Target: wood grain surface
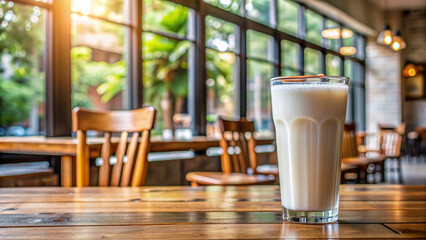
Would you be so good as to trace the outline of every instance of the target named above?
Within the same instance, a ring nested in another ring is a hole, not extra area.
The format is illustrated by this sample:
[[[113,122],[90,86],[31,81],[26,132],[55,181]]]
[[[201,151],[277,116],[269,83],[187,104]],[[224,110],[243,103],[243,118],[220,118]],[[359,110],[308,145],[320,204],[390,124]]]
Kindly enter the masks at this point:
[[[188,187],[145,187],[137,188],[123,187],[61,188],[0,188],[0,239],[91,239],[95,238],[118,239],[265,239],[292,238],[346,238],[350,239],[365,238],[375,239],[414,238],[426,238],[426,186],[378,185],[341,185],[341,197],[338,222],[325,225],[290,224],[282,221],[279,187],[273,186],[224,187],[217,186],[192,188]]]

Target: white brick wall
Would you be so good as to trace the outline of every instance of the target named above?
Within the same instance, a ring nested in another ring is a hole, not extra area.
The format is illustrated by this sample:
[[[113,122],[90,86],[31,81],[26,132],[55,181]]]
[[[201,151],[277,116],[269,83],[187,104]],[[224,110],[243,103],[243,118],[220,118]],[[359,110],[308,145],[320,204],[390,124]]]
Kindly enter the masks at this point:
[[[366,130],[369,132],[375,132],[379,123],[393,125],[400,123],[401,117],[401,82],[400,73],[401,75],[400,61],[401,57],[399,52],[393,52],[390,48],[376,44],[376,39],[368,39],[366,50],[367,55],[366,60]]]

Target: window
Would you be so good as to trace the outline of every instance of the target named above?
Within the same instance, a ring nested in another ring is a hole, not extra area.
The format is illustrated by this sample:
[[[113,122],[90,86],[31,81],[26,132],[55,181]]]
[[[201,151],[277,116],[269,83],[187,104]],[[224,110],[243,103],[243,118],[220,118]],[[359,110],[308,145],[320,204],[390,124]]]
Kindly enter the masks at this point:
[[[300,5],[292,1],[288,0],[279,0],[278,3],[278,29],[290,34],[297,36],[299,32],[300,23],[299,22],[300,9]]]
[[[358,34],[357,33],[356,38],[355,45],[357,50],[356,57],[363,60],[365,57],[365,38],[362,36]]]
[[[236,81],[238,72],[236,68],[238,66],[236,35],[238,35],[238,28],[233,24],[207,15],[206,20],[206,45],[208,48],[206,51],[206,60],[207,78],[206,82],[207,90],[207,122],[214,122],[219,115],[226,118],[232,119],[237,117],[239,113],[237,111],[239,106],[238,89],[236,85]]]
[[[10,0],[0,2],[0,135],[63,134],[70,130],[71,124],[56,125],[57,119],[67,121],[71,119],[71,111],[61,112],[60,104],[71,101],[73,107],[77,106],[100,110],[116,110],[150,106],[157,108],[157,118],[153,135],[162,135],[163,130],[181,128],[180,120],[192,121],[193,135],[205,134],[208,123],[214,121],[218,115],[228,118],[246,117],[255,121],[257,132],[267,135],[272,132],[269,79],[277,75],[309,75],[321,73],[336,75],[343,73],[352,78],[348,109],[348,120],[357,122],[359,126],[364,127],[364,90],[365,38],[355,31],[349,39],[323,39],[320,32],[324,28],[348,28],[340,22],[332,20],[310,8],[309,4],[291,0],[199,0],[193,1],[165,0],[71,0],[71,5],[58,0]],[[58,52],[71,52],[71,83],[68,83],[68,71],[62,73],[52,70],[54,63],[69,64],[61,58],[51,53],[51,46],[60,46],[59,42],[66,30],[57,29],[58,25],[67,24],[67,19],[59,17],[57,11],[71,11],[71,33],[71,49],[60,48]],[[358,52],[352,56],[342,56],[339,51],[341,46],[355,46]],[[61,87],[61,91],[50,91],[46,86]],[[45,103],[46,96],[51,97],[55,102]],[[60,21],[47,22],[56,16]]]
[[[300,67],[300,48],[299,44],[287,40],[283,40],[281,43],[281,55],[283,67],[282,68],[282,75],[287,76],[296,76],[301,74]]]
[[[354,34],[348,38],[343,38],[343,46],[356,46],[354,45],[355,43],[355,34]]]
[[[144,1],[144,31],[142,34],[143,49],[142,47],[143,67],[144,105],[149,105],[155,107],[157,111],[155,130],[152,135],[160,134],[165,129],[175,129],[177,124],[176,119],[183,115],[187,116],[188,110],[188,105],[187,101],[188,93],[188,83],[190,67],[191,63],[189,57],[193,47],[193,42],[189,40],[190,34],[188,30],[188,19],[191,13],[190,9],[171,2],[153,0],[155,1]]]
[[[104,18],[111,21],[125,23],[129,22],[127,11],[128,12],[129,5],[131,0],[107,0],[109,1],[101,0],[72,0],[71,11],[80,13],[84,15],[88,15],[96,17]],[[46,2],[49,0],[45,0]]]
[[[305,12],[306,29],[306,33],[305,38],[309,41],[318,44],[320,44],[321,40],[322,22],[322,17],[319,15],[308,9]]]
[[[273,45],[273,38],[265,34],[251,30],[247,30],[247,54],[249,58],[247,61],[247,117],[255,122],[256,131],[263,133],[261,134],[270,135],[273,129],[271,115],[270,90],[269,80],[274,76],[274,59],[272,54],[274,50]]]
[[[126,20],[124,17],[125,8],[128,6],[127,1],[120,0],[108,1],[95,0],[97,1],[73,0],[71,9],[73,12],[71,17],[72,21],[71,38],[72,38],[71,61],[72,97],[72,107],[81,107],[100,110],[117,110],[126,109],[126,89],[127,67],[126,55],[127,27],[122,25]]]
[[[241,0],[204,0],[205,2],[213,5],[218,7],[236,14],[241,14]]]
[[[337,52],[339,51],[340,47],[339,39],[326,39],[326,38],[324,39],[325,45],[326,47],[333,50]],[[325,28],[328,29],[340,29],[340,25],[335,22],[331,20],[327,19],[325,22]]]
[[[5,135],[17,136],[36,135],[43,135],[45,131],[45,75],[44,73],[45,65],[43,60],[45,56],[45,21],[46,11],[40,7],[20,4],[10,1],[0,1],[0,136]]]
[[[305,75],[316,75],[320,73],[322,73],[322,53],[319,51],[313,49],[307,48],[305,48],[304,53],[304,67]]]
[[[245,8],[246,12],[248,18],[266,25],[271,25],[271,10],[272,12],[271,5],[271,1],[273,0],[246,0],[246,4]]]
[[[340,76],[341,63],[341,59],[338,56],[330,54],[326,54],[326,75],[331,76]]]
[[[143,0],[143,27],[145,31],[154,32],[168,33],[180,37],[188,37],[188,15],[189,9],[180,5],[168,1],[156,0]]]
[[[350,77],[350,83],[346,121],[349,122],[356,122],[357,128],[362,130],[365,129],[365,95],[364,72],[363,67],[359,63],[349,60],[345,60],[344,65],[345,76]]]

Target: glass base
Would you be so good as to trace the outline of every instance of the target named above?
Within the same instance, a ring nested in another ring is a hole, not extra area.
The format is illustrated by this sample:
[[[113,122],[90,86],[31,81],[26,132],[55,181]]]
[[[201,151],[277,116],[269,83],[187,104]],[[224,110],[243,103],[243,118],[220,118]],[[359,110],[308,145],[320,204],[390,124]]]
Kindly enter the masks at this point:
[[[291,210],[284,207],[282,207],[283,209],[283,219],[290,222],[294,223],[298,223],[317,224],[332,223],[338,220],[338,208],[333,209],[325,211],[301,211]]]

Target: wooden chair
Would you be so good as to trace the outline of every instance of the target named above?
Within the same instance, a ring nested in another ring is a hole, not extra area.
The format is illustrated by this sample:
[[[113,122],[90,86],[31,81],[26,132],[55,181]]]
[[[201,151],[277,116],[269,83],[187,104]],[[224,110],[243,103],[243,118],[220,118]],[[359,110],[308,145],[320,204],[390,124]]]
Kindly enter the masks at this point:
[[[155,119],[155,109],[150,107],[140,109],[127,111],[120,111],[100,112],[77,108],[74,109],[72,114],[73,120],[73,129],[77,134],[77,146],[76,169],[77,187],[89,186],[89,153],[86,135],[87,131],[90,130],[105,132],[104,136],[105,142],[102,146],[101,154],[102,162],[101,167],[100,165],[98,182],[99,186],[139,186],[144,185],[148,165],[147,158],[150,146],[150,131],[153,127]],[[110,167],[110,157],[112,152],[111,145],[111,135],[116,132],[121,132],[121,136],[116,151],[116,163]],[[132,133],[129,144],[128,139],[129,133]],[[141,140],[138,148],[138,142],[141,134]]]
[[[275,177],[271,175],[265,175],[257,174],[257,156],[255,150],[256,143],[253,136],[254,130],[254,122],[243,119],[239,121],[229,121],[219,118],[219,122],[221,133],[220,145],[223,151],[221,159],[222,172],[191,172],[186,175],[186,179],[191,182],[191,186],[206,185],[245,185],[266,184],[270,184],[274,183]],[[246,174],[249,166],[253,169],[253,175]]]
[[[343,140],[342,143],[342,164],[348,164],[357,166],[361,169],[359,179],[360,183],[362,181],[367,182],[367,178],[368,174],[372,174],[374,177],[374,182],[379,182],[376,178],[376,174],[377,172],[381,173],[381,180],[385,179],[384,178],[384,157],[380,156],[373,158],[369,158],[359,155],[357,143],[356,128],[355,123],[344,124]]]
[[[396,170],[398,174],[398,177],[399,183],[403,183],[402,179],[401,158],[401,151],[403,138],[402,134],[399,133],[402,131],[392,130],[382,130],[380,133],[380,139],[381,153],[387,160],[396,160],[397,165],[396,169],[391,167],[390,169],[391,171]]]
[[[384,124],[378,124],[379,129],[380,131],[391,130],[396,132],[401,135],[403,135],[405,134],[406,124],[403,122],[402,122],[395,127]]]

